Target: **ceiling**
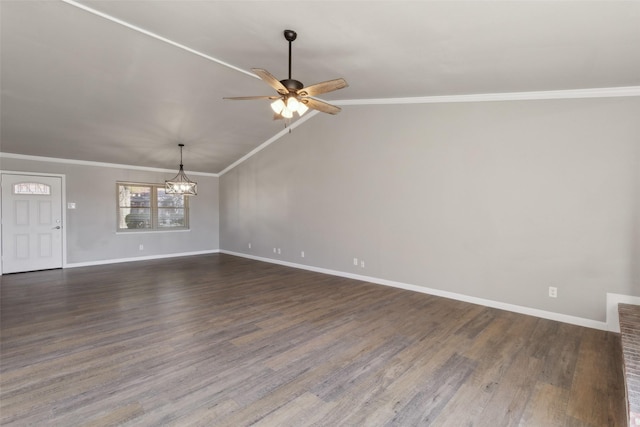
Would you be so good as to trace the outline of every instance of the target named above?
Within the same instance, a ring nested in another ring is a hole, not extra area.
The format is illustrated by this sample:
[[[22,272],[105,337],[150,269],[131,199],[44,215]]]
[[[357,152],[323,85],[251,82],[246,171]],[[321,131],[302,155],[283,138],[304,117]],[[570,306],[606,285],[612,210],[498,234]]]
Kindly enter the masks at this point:
[[[469,1],[190,1],[0,1],[1,33],[1,85],[0,152],[170,169],[175,169],[179,158],[178,143],[185,143],[184,160],[186,172],[218,173],[284,129],[282,121],[274,121],[267,101],[228,101],[222,97],[276,94],[271,88],[250,73],[250,68],[265,68],[280,79],[287,78],[287,43],[282,34],[284,28],[298,31],[298,38],[293,45],[293,77],[306,85],[340,77],[346,78],[350,87],[320,96],[323,100],[344,105],[342,115],[348,115],[351,106],[372,99],[640,86],[640,2],[626,1]],[[96,13],[80,8],[84,4]]]

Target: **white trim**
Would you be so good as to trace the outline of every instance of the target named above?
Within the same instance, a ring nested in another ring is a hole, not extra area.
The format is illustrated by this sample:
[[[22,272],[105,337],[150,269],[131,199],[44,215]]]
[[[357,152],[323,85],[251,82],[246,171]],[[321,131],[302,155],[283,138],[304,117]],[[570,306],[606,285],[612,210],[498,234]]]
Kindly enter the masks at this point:
[[[459,95],[432,96],[416,97],[338,100],[332,100],[331,104],[342,106],[379,105],[422,104],[443,103],[459,103],[482,102],[508,101],[573,99],[640,96],[640,86],[598,88],[548,91],[514,92]],[[223,175],[282,137],[290,131],[318,113],[318,111],[313,111],[307,115],[293,123],[290,127],[281,131],[218,173],[219,177]]]
[[[110,15],[78,2],[71,0],[60,0],[67,4],[78,8],[115,23],[123,26],[140,33],[173,46],[191,53],[203,58],[237,71],[252,77],[259,79],[257,75],[216,58],[174,41],[142,28]]]
[[[284,261],[280,260],[261,257],[240,253],[220,249],[220,253],[232,255],[285,266],[296,268],[342,277],[408,290],[425,294],[437,296],[517,313],[561,322],[596,329],[607,331],[607,323],[590,319],[573,316],[527,307],[496,301],[430,288],[362,275],[344,272]]]
[[[332,100],[332,104],[345,106],[356,105],[380,105],[403,104],[448,103],[510,101],[564,99],[600,98],[605,97],[621,97],[640,96],[640,86],[597,88],[567,90],[545,91],[517,92],[453,95],[397,98],[360,99],[342,100]]]
[[[302,124],[319,113],[318,111],[313,110],[289,125],[288,127],[282,130],[236,161],[217,174],[221,176],[265,148],[270,145]]]
[[[71,263],[66,263],[66,254],[63,253],[63,268],[75,268],[129,262],[221,253],[274,264],[341,277],[427,294],[513,312],[585,327],[620,333],[617,305],[623,303],[640,305],[640,297],[611,293],[607,293],[607,322],[602,322],[584,318],[496,301],[425,287],[394,281],[318,267],[230,251],[219,249],[137,257]]]
[[[133,235],[146,234],[169,233],[191,232],[191,229],[169,229],[163,230],[159,229],[149,230],[144,231],[144,229],[140,231],[135,230],[127,231],[117,231],[113,233],[116,235]]]
[[[119,263],[140,261],[160,259],[190,256],[219,253],[219,250],[212,250],[188,252],[146,256],[126,258],[103,260],[74,263],[70,263],[63,266],[63,268],[75,268],[82,267],[103,265]]]
[[[618,305],[619,303],[640,305],[640,297],[621,294],[607,293],[606,298],[606,302],[607,312],[606,316],[607,320],[607,330],[618,333],[620,332]]]
[[[80,165],[95,167],[102,167],[145,171],[167,173],[175,173],[177,169],[167,169],[129,165],[100,162],[47,157],[18,154],[12,153],[0,152],[0,158],[5,158],[23,160],[56,163]],[[201,172],[189,171],[189,175],[194,175],[214,177],[219,177],[219,174]]]
[[[62,241],[62,267],[64,267],[67,261],[67,212],[66,205],[67,207],[66,196],[66,175],[62,174],[52,173],[30,172],[22,171],[12,171],[0,169],[0,179],[3,174],[35,176],[41,176],[61,178],[61,200],[62,228],[63,232],[61,233]],[[2,263],[0,259],[0,275],[2,275]],[[0,244],[2,239],[1,230],[1,224],[0,227]],[[0,210],[2,204],[0,200]]]

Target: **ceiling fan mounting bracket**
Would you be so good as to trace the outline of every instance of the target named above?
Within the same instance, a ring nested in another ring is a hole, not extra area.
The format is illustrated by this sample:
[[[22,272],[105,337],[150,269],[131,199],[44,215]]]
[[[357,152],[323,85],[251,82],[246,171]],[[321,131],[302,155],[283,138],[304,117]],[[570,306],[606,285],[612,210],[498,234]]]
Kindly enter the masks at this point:
[[[287,41],[291,42],[297,39],[297,34],[295,31],[291,30],[284,30],[284,36]]]

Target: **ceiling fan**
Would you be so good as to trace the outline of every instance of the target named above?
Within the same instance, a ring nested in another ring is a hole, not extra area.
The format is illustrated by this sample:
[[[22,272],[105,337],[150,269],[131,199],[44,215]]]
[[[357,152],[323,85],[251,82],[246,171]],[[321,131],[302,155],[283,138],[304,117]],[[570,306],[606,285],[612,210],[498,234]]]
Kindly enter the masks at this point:
[[[292,43],[297,37],[297,33],[292,30],[284,30],[284,37],[289,43],[289,75],[287,79],[279,80],[266,70],[259,68],[252,68],[253,72],[265,82],[278,92],[278,95],[267,96],[226,97],[223,99],[238,100],[243,100],[266,99],[275,100],[270,104],[275,114],[273,119],[289,119],[293,117],[293,113],[297,112],[300,117],[310,108],[326,113],[333,114],[337,114],[342,110],[338,107],[314,98],[313,96],[341,89],[348,86],[347,82],[342,78],[335,79],[311,85],[306,87],[299,81],[291,78],[292,50]]]

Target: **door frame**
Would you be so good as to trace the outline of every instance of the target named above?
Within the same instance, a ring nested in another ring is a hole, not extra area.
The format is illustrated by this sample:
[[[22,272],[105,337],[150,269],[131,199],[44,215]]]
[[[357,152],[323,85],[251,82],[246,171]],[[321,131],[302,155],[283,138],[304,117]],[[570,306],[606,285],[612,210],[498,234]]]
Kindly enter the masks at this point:
[[[62,241],[62,268],[67,268],[67,234],[66,230],[67,224],[66,181],[66,174],[61,174],[37,172],[13,171],[0,169],[0,179],[3,174],[19,175],[52,177],[61,178],[61,199],[62,231],[61,235]],[[2,226],[0,226],[0,251],[2,247],[1,243],[2,241]],[[0,194],[0,213],[2,210],[2,205],[3,195]],[[0,259],[0,275],[3,275],[2,264],[3,264]]]

